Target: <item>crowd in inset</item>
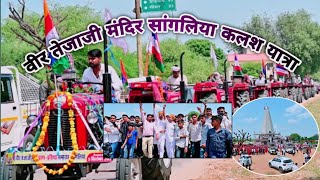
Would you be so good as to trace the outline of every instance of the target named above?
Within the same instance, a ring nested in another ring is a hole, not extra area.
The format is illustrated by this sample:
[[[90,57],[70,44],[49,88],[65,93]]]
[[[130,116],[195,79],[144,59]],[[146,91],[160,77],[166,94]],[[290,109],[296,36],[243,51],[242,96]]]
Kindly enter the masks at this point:
[[[212,110],[205,105],[204,112],[198,107],[199,114],[195,112],[187,115],[181,113],[176,115],[172,114],[166,114],[166,105],[163,104],[162,111],[157,112],[155,103],[153,106],[153,113],[147,114],[143,109],[142,103],[140,106],[140,116],[129,116],[124,113],[120,119],[114,115],[106,116],[104,128],[104,143],[110,143],[112,149],[111,158],[134,158],[138,157],[155,158],[227,158],[232,156],[232,137],[231,133],[232,123],[228,117],[224,107],[217,108],[217,115],[212,115]]]

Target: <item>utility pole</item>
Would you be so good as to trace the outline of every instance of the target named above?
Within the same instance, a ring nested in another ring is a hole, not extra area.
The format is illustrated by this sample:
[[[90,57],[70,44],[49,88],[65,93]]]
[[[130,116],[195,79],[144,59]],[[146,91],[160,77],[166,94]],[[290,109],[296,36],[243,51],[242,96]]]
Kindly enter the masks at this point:
[[[141,36],[138,32],[137,37],[137,53],[138,67],[139,77],[142,77],[143,75],[143,69],[142,52],[142,45]],[[136,19],[140,19],[141,17],[140,0],[135,0],[135,7]]]

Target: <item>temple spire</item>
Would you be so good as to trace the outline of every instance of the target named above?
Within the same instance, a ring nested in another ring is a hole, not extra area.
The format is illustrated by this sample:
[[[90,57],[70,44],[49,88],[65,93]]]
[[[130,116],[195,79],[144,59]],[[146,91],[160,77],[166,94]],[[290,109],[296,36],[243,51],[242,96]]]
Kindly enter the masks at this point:
[[[264,119],[262,127],[262,132],[260,133],[264,134],[271,133],[275,133],[274,131],[273,124],[272,122],[270,113],[269,108],[270,107],[266,106],[264,108]]]

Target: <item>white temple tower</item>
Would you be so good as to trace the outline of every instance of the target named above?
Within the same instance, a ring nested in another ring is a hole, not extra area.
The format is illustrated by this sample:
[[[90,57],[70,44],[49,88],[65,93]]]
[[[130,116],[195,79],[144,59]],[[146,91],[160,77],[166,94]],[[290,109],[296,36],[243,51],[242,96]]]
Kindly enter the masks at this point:
[[[264,108],[264,119],[262,127],[262,132],[261,132],[262,134],[275,133],[274,130],[273,124],[272,122],[270,113],[269,108],[270,107],[266,106]]]

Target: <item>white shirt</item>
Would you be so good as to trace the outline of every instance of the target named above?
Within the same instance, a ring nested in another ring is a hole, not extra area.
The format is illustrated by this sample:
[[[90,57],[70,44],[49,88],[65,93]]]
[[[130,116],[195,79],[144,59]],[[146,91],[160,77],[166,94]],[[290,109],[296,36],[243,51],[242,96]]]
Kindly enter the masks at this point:
[[[255,82],[255,83],[256,86],[261,85],[259,86],[264,85],[265,85],[265,79],[263,76],[261,79],[257,79]]]
[[[181,78],[181,76],[180,74],[178,78],[174,78],[172,74],[168,79],[168,84],[171,85],[177,85],[177,88],[180,84]],[[184,80],[186,87],[188,85],[188,81],[186,76],[184,74],[183,79]]]
[[[177,124],[172,121],[170,124],[170,122],[166,120],[166,130],[165,137],[166,141],[171,142],[173,142],[175,139],[175,131],[176,129],[175,126]]]
[[[189,140],[188,136],[188,132],[185,128],[179,129],[181,128],[178,128],[176,134],[176,139],[175,137],[176,142],[176,146],[180,147],[181,148],[188,147],[188,140],[189,142],[188,138]],[[188,137],[184,138],[179,138],[182,136],[185,135]]]
[[[165,130],[166,128],[166,121],[165,117],[163,120],[160,120],[158,116],[154,110],[154,115],[156,126],[155,124],[156,130],[157,135],[158,133],[159,139],[160,140],[164,140],[165,136],[164,137],[165,133],[166,132],[160,133],[161,130]]]
[[[142,110],[141,114],[141,118],[143,123],[143,132],[142,136],[153,136],[156,129],[155,128],[155,123],[151,121],[152,122],[147,121],[146,116],[145,118],[144,113]]]
[[[119,142],[119,137],[120,139],[119,133],[120,135],[119,131],[111,122],[107,121],[108,122],[104,125],[104,129],[107,128],[111,130],[111,132],[106,132],[108,131],[104,130],[104,143],[108,143],[106,142],[112,143]]]
[[[224,115],[221,123],[221,127],[230,131],[231,133],[232,128],[232,124],[231,120],[230,120],[225,116]]]
[[[105,64],[101,64],[101,67],[98,78],[94,73],[93,70],[91,67],[89,67],[84,71],[82,79],[83,82],[87,82],[102,83],[103,77],[103,73],[105,72],[104,65]],[[117,91],[121,90],[123,86],[121,81],[117,73],[113,67],[109,65],[108,68],[108,73],[112,74],[111,75],[111,79],[112,83],[111,84],[114,90]],[[102,90],[104,86],[100,85],[93,85],[94,89],[96,88],[100,88],[96,90]]]
[[[199,122],[198,122],[194,125],[193,123],[189,124],[188,130],[190,139],[190,141],[194,142],[201,141],[201,126]]]

